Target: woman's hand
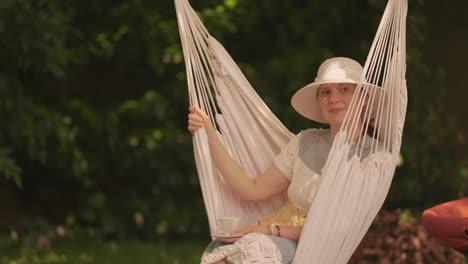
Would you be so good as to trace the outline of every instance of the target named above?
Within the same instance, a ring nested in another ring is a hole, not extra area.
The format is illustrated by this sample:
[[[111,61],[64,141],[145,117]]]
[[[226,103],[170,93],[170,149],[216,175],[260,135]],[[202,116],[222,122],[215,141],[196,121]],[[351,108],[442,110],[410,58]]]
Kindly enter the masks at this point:
[[[188,130],[193,134],[199,129],[205,126],[206,132],[210,135],[216,134],[212,123],[208,115],[199,108],[195,106],[190,106],[189,110],[190,112],[188,116]]]
[[[249,233],[259,233],[263,234],[268,235],[268,231],[266,226],[262,225],[256,225],[252,226],[248,226],[237,231],[232,234],[235,235],[243,236]],[[243,237],[234,237],[232,238],[221,238],[222,241],[229,243],[233,243]]]

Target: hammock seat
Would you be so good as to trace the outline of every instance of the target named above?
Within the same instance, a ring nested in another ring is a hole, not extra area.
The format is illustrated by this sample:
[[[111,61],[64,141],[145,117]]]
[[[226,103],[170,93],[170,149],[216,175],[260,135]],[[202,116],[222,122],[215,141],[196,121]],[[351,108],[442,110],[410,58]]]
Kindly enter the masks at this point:
[[[340,131],[335,137],[322,173],[320,187],[308,212],[307,219],[303,228],[294,260],[295,263],[346,263],[362,239],[385,200],[393,177],[399,155],[407,102],[405,71],[405,43],[407,0],[389,0],[364,66],[364,70],[357,88],[366,92],[354,94],[350,108],[361,109],[366,96],[368,96],[368,106],[361,115],[352,114],[359,111],[348,111]],[[234,61],[219,42],[210,35],[187,0],[175,0],[177,16],[185,62],[190,103],[199,107],[210,116],[222,143],[232,157],[251,175],[259,175],[273,165],[274,158],[293,136],[256,93]],[[282,207],[287,202],[287,192],[282,193],[265,202],[247,202],[242,200],[230,190],[212,162],[204,128],[195,133],[193,141],[196,164],[211,233],[219,233],[215,218],[222,216],[241,216],[243,225],[255,224],[258,218]],[[352,140],[349,131],[356,129],[358,118],[363,118],[365,125],[375,127],[370,155],[363,157],[361,147],[350,152]]]

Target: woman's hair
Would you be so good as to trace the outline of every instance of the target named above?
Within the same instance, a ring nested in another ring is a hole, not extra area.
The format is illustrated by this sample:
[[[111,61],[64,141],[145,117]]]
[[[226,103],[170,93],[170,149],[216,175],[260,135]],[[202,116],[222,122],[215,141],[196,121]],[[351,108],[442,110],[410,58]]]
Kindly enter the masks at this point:
[[[377,136],[378,132],[376,128],[370,125],[365,124],[367,127],[366,134],[371,137],[377,139],[378,139]],[[371,121],[370,119],[370,123],[373,123],[373,118]]]

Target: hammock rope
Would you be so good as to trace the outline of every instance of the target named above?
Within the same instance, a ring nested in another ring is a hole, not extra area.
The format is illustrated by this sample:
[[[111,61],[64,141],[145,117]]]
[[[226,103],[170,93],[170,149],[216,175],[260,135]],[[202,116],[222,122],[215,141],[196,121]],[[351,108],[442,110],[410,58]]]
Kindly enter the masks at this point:
[[[320,188],[315,196],[302,231],[295,257],[295,263],[346,263],[362,239],[385,200],[393,177],[400,149],[407,102],[405,71],[405,43],[407,0],[389,0],[368,55],[361,78],[342,126],[335,137],[321,176]],[[187,0],[174,0],[186,67],[189,99],[192,105],[199,106],[210,117],[222,143],[234,160],[254,178],[273,165],[274,158],[293,136],[271,111],[255,91],[234,61],[219,42],[211,36]],[[243,225],[255,224],[258,217],[279,209],[288,200],[285,192],[268,201],[257,203],[243,201],[230,190],[212,162],[204,128],[194,134],[194,155],[211,233],[219,233],[215,218],[222,216],[241,216]],[[372,137],[361,137],[353,143],[354,131],[367,130],[372,127]],[[363,148],[370,145],[370,151]]]

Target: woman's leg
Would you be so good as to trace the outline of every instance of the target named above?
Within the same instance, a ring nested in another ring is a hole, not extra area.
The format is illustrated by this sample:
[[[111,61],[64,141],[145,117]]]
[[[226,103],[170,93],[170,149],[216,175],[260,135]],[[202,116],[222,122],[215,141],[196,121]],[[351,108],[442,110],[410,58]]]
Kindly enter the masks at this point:
[[[287,239],[279,237],[273,236],[269,236],[269,238],[274,242],[279,249],[282,257],[282,263],[288,264],[291,263],[294,258],[297,247],[297,242]]]
[[[213,263],[212,261],[219,261],[215,263],[241,263],[243,258],[247,258],[248,261],[255,261],[264,260],[265,257],[276,260],[281,263],[287,264],[291,263],[294,257],[297,246],[297,242],[283,238],[255,233],[250,233],[235,243],[234,243],[233,247],[228,247],[218,248],[228,244],[217,239],[212,241],[205,251],[202,258],[202,262]],[[226,258],[219,260],[223,256],[218,254],[225,254]],[[219,248],[219,251],[214,249]]]

